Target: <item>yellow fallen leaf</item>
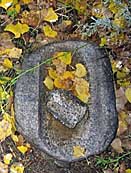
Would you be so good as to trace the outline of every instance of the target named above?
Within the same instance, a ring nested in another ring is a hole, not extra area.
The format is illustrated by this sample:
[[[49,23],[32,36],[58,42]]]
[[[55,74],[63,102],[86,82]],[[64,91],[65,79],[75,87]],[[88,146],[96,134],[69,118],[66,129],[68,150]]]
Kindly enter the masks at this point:
[[[131,82],[130,84],[130,80],[125,78],[126,79],[121,79],[117,80],[117,84],[118,84],[123,87],[127,87],[130,86]]]
[[[54,79],[58,77],[56,70],[53,70],[51,67],[48,71],[48,73],[50,77],[50,78]]]
[[[125,173],[131,173],[131,169],[126,169]]]
[[[118,118],[119,116],[119,123],[117,131],[117,136],[118,136],[122,135],[126,130],[127,132],[128,127],[127,118],[128,118],[128,114],[126,112],[122,111],[120,111],[119,114]]]
[[[79,78],[86,76],[87,72],[86,69],[83,64],[79,63],[75,65],[76,67],[75,75],[78,77],[81,77]]]
[[[0,173],[8,173],[8,165],[5,164],[0,161]]]
[[[78,145],[79,146],[73,146],[73,156],[78,158],[81,157],[85,156],[85,148]]]
[[[7,58],[5,58],[3,64],[4,67],[9,68],[9,69],[13,67],[13,65],[11,61]]]
[[[8,55],[11,49],[5,49],[1,51],[0,52],[0,56],[7,55]]]
[[[122,16],[118,17],[115,17],[113,23],[114,24],[120,27],[121,28],[125,28],[126,22],[124,17]]]
[[[13,127],[11,128],[12,134],[14,134],[16,130],[15,123],[15,117],[8,114],[9,113],[4,113],[3,116],[4,120],[8,121],[11,125]]]
[[[11,80],[11,78],[10,77],[2,76],[0,78],[0,84],[2,84],[2,85],[7,83],[7,82]]]
[[[120,111],[119,114],[119,120],[126,121],[128,117],[128,114],[124,111]]]
[[[19,13],[21,8],[20,4],[16,4],[14,8],[15,9],[17,13]]]
[[[44,18],[45,21],[52,22],[56,22],[58,20],[58,16],[53,9],[54,8],[49,8],[47,14]]]
[[[15,47],[11,49],[9,53],[9,57],[12,58],[20,58],[20,57],[22,53],[22,49],[20,49]]]
[[[10,173],[24,173],[24,166],[20,163],[16,163],[18,162],[14,163],[15,164],[11,165],[10,169]]]
[[[0,88],[0,107],[2,103],[2,101],[7,100],[10,96],[8,95],[10,94],[6,92],[2,87],[1,85]]]
[[[131,103],[131,88],[127,88],[125,92],[125,95],[128,101]]]
[[[123,120],[124,121],[120,120],[119,121],[119,125],[117,131],[117,136],[120,136],[121,135],[128,130],[128,126],[127,122]]]
[[[43,29],[45,36],[53,38],[57,36],[57,32],[52,29],[49,25],[47,25],[43,27]]]
[[[89,90],[89,84],[85,79],[81,78],[75,78],[74,83],[75,87],[76,95],[79,99],[85,103],[87,103],[89,99],[90,95]]]
[[[1,133],[0,137],[0,141],[6,140],[4,139],[12,134],[12,127],[11,123],[10,123],[6,120],[2,119],[4,120],[0,121],[0,135]]]
[[[28,151],[28,147],[26,146],[17,146],[17,149],[23,154],[24,154]]]
[[[54,86],[57,88],[68,90],[71,90],[72,88],[72,84],[73,84],[69,75],[68,78],[64,79],[62,75],[61,77],[56,78],[54,81]],[[72,77],[72,76],[71,75],[71,77]]]
[[[8,31],[13,33],[15,36],[15,38],[19,38],[21,35],[22,34],[23,34],[29,31],[29,26],[26,24],[22,24],[18,22],[16,25],[12,24],[7,25],[5,29],[4,30],[4,31]]]
[[[63,86],[62,81],[59,77],[55,79],[54,82],[54,86],[57,88],[61,88],[62,90]]]
[[[77,95],[77,99],[78,97],[82,102],[87,103],[88,103],[88,102],[90,95],[91,94],[87,95],[89,94],[79,94],[81,95]]]
[[[106,43],[107,41],[105,37],[102,37],[101,40],[100,46],[103,47]]]
[[[26,146],[28,149],[32,147],[31,146],[29,143],[26,143]]]
[[[67,65],[71,64],[72,57],[71,52],[59,52],[55,54],[56,58],[60,59],[63,63]]]
[[[121,71],[117,71],[116,77],[118,78],[116,79],[122,79],[127,78],[125,77],[129,74],[128,70],[127,73],[123,68]]]
[[[24,4],[28,4],[33,0],[22,0]]]
[[[65,71],[63,74],[62,78],[65,79],[73,79],[74,78],[74,74],[70,71]]]
[[[43,82],[48,89],[51,90],[54,88],[53,81],[48,75]]]
[[[72,24],[72,21],[70,20],[63,20],[63,25],[68,26]]]
[[[14,142],[17,143],[19,140],[17,135],[12,134],[11,137]]]
[[[9,165],[12,159],[13,155],[10,153],[9,153],[5,155],[4,156],[3,160],[5,164]]]
[[[112,0],[111,0],[108,8],[109,8],[112,13],[115,14],[119,11],[120,8],[119,5]]]
[[[1,0],[0,3],[0,7],[2,7],[6,10],[8,10],[6,9],[12,5],[14,0]]]
[[[116,76],[117,78],[117,83],[121,86],[126,87],[130,86],[130,79],[129,81],[128,76],[130,72],[130,70],[128,68],[124,67],[120,70],[117,70]]]

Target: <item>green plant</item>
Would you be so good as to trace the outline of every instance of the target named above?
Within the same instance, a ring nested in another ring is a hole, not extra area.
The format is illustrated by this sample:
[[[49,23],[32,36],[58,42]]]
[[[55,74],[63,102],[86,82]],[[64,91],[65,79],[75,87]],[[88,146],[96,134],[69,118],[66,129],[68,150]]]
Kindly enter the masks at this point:
[[[108,10],[112,13],[112,17],[110,16],[109,18],[104,16],[106,15],[102,12],[104,11],[99,12],[101,15],[101,17],[99,17],[98,18],[97,13],[92,16],[90,16],[90,20],[88,20],[85,24],[80,26],[82,35],[86,35],[90,37],[91,36],[95,33],[99,33],[100,36],[100,33],[104,31],[100,29],[105,29],[106,32],[105,35],[110,35],[108,34],[112,32],[121,33],[119,32],[124,33],[126,29],[126,27],[130,27],[131,25],[131,20],[130,5],[129,7],[127,3],[126,5],[119,0],[113,1],[113,2],[110,0],[105,0],[99,4],[97,5],[101,5],[101,8],[103,8],[107,10],[108,12]],[[92,7],[95,8],[96,8],[97,11],[97,7]],[[100,8],[99,10],[101,10]],[[93,22],[90,22],[91,21]]]
[[[8,11],[7,14],[8,16],[13,18],[14,19],[17,15],[17,11],[15,9],[11,11]]]
[[[118,166],[120,161],[123,160],[128,157],[131,156],[131,152],[127,152],[129,153],[122,154],[121,156],[118,156],[114,158],[108,157],[110,158],[104,158],[97,156],[96,159],[96,166],[103,167],[101,168],[107,169],[109,167],[113,167],[114,168]]]
[[[108,28],[109,29],[113,29],[113,26],[111,21],[109,18],[97,19],[96,19],[93,17],[90,18],[94,21],[89,24],[87,22],[82,28],[82,34],[89,36],[93,35],[94,33],[98,31],[98,27],[103,27],[104,29]]]

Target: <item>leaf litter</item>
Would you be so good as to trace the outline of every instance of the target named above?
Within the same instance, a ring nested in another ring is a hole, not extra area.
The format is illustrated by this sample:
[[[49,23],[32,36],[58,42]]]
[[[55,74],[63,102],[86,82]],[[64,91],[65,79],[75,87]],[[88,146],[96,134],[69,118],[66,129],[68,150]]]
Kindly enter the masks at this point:
[[[94,41],[102,47],[106,47],[112,63],[113,72],[115,83],[115,87],[117,95],[116,101],[119,102],[118,114],[119,118],[119,125],[117,133],[117,136],[112,145],[113,148],[112,155],[118,154],[122,154],[125,152],[129,152],[130,143],[131,121],[130,122],[131,93],[130,89],[131,83],[131,62],[129,58],[130,50],[129,42],[130,22],[129,1],[118,1],[120,2],[110,0],[108,1],[90,1],[82,0],[84,1],[60,0],[60,4],[55,1],[56,0],[44,2],[37,1],[29,0],[1,0],[0,5],[1,9],[0,14],[0,62],[0,109],[1,113],[0,122],[0,142],[4,144],[10,135],[12,139],[17,147],[18,151],[24,155],[30,150],[30,148],[23,138],[16,133],[15,124],[15,120],[12,109],[13,101],[13,94],[10,82],[14,77],[20,73],[19,69],[16,68],[21,61],[21,60],[26,48],[28,49],[30,44],[37,48],[42,44],[48,43],[52,39],[62,40],[65,39],[81,39]],[[51,60],[52,64],[47,71],[48,71],[47,79],[45,83],[46,87],[50,90],[57,88],[62,88],[70,91],[82,101],[87,103],[90,96],[89,87],[89,83],[85,79],[85,75],[88,75],[88,71],[83,64],[76,63],[70,71],[67,67],[72,65],[72,56],[70,56],[70,52],[59,52],[54,56],[58,56],[62,57]],[[13,173],[24,173],[24,166],[20,161],[16,162],[14,159],[14,154],[11,152],[4,153],[5,159],[0,161],[0,172],[7,173],[9,169]],[[112,172],[129,173],[131,172],[131,168],[127,161],[124,169],[120,172],[121,164],[119,164],[117,168],[112,168]],[[72,150],[77,157],[79,152],[81,156],[86,152],[81,146],[75,146]],[[7,163],[11,164],[10,169]],[[80,84],[82,81],[82,87]]]
[[[48,76],[44,79],[44,83],[46,87],[50,90],[52,90],[56,88],[68,90],[70,91],[78,98],[83,102],[86,103],[88,102],[90,96],[89,87],[89,82],[83,77],[86,77],[87,71],[84,65],[80,63],[77,63],[74,68],[71,64],[72,62],[72,56],[71,52],[56,52],[53,57],[52,64],[50,64],[50,66],[48,70]],[[69,66],[72,66],[72,68],[75,70],[68,70]],[[52,65],[52,69],[51,67]]]

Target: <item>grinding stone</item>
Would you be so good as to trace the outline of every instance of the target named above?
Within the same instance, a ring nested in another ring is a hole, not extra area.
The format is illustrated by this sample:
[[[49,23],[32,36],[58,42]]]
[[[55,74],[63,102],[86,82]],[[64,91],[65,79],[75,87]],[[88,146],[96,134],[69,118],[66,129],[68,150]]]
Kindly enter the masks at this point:
[[[18,131],[24,135],[28,141],[35,145],[42,151],[46,152],[50,155],[59,160],[67,162],[77,161],[85,158],[91,155],[97,154],[103,151],[107,148],[114,138],[116,133],[117,127],[117,116],[115,98],[113,82],[113,78],[110,61],[103,49],[100,48],[95,44],[82,41],[63,41],[65,42],[60,42],[48,44],[33,52],[25,57],[22,66],[22,70],[26,70],[40,64],[45,60],[53,56],[54,53],[60,51],[70,51],[73,53],[74,63],[82,63],[88,69],[89,75],[90,91],[91,97],[89,105],[89,117],[87,112],[79,123],[73,128],[69,128],[53,117],[49,112],[47,108],[46,101],[49,93],[43,83],[47,73],[46,71],[46,67],[44,64],[39,68],[35,69],[33,72],[27,73],[20,78],[17,82],[15,90],[15,111],[16,123]],[[85,155],[78,158],[73,155],[73,147],[78,145],[85,148]]]
[[[78,122],[80,122],[85,114],[87,110],[87,104],[82,103],[81,101],[71,94],[71,91],[59,90],[52,90],[54,91],[50,91],[47,100],[47,107],[48,111],[52,113],[52,115],[62,123],[68,127],[70,128],[74,128]]]

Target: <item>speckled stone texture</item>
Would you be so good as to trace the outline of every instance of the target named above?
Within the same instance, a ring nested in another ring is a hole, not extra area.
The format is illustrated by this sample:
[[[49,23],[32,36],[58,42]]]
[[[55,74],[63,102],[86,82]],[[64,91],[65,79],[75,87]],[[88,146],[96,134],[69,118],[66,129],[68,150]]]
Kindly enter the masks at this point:
[[[54,90],[49,92],[49,94],[47,98],[47,108],[48,110],[54,117],[55,118],[61,122],[61,123],[70,128],[74,128],[77,124],[78,123],[82,120],[83,116],[87,113],[88,106],[79,100],[79,99],[72,95],[73,94],[69,91],[63,90],[58,89],[60,90]]]
[[[103,50],[97,46],[95,44],[81,41],[63,41],[65,42],[52,43],[42,47],[29,55],[26,56],[22,66],[23,70],[26,70],[35,66],[52,56],[55,52],[60,51],[71,51],[73,54],[73,58],[75,63],[81,63],[85,65],[88,70],[89,74],[90,89],[91,97],[90,102],[88,106],[89,114],[88,111],[76,125],[75,128],[70,128],[54,118],[49,112],[47,106],[47,100],[49,93],[43,84],[43,80],[47,74],[45,65],[43,65],[32,72],[26,74],[21,77],[17,82],[15,90],[15,110],[16,122],[18,131],[24,135],[31,143],[36,145],[38,148],[59,160],[67,162],[72,162],[78,160],[84,159],[84,156],[77,158],[73,156],[73,146],[79,145],[85,148],[85,156],[87,157],[101,152],[105,150],[109,145],[112,141],[115,136],[117,127],[117,115],[115,101],[115,96],[114,92],[112,72],[110,63],[109,59]]]

